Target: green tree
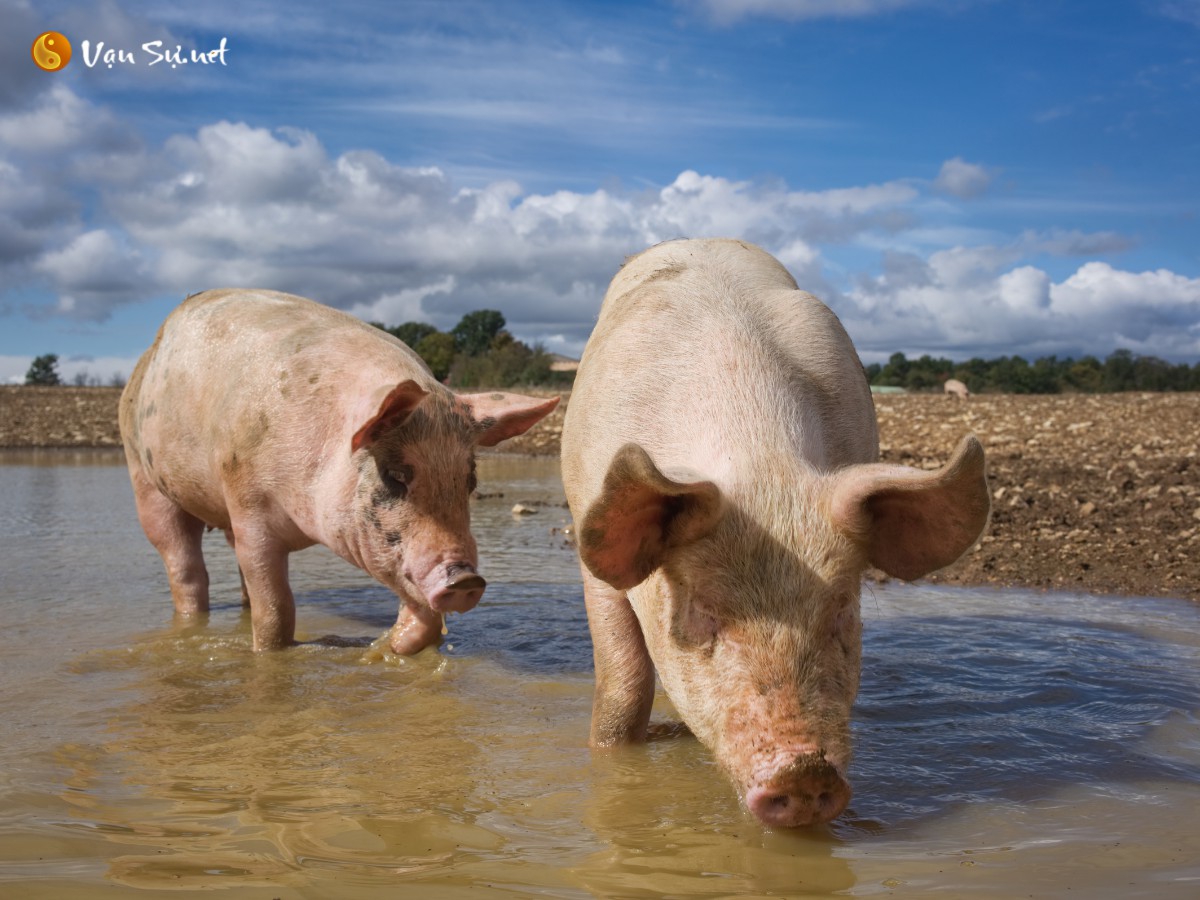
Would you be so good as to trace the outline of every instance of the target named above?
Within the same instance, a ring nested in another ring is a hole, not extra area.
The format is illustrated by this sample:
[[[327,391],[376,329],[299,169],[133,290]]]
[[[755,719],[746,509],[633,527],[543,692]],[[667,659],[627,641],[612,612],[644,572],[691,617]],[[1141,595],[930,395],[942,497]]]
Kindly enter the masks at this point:
[[[901,387],[905,386],[910,365],[904,353],[896,352],[891,355],[887,363],[878,374],[876,378],[872,383],[883,386]]]
[[[479,356],[487,352],[496,338],[504,328],[506,321],[503,315],[498,311],[485,309],[467,313],[450,332],[456,340],[460,352],[468,356]]]
[[[1134,356],[1130,350],[1122,348],[1114,351],[1105,361],[1102,372],[1102,389],[1107,392],[1114,392],[1125,391],[1134,389]]]
[[[455,360],[457,349],[455,337],[451,334],[435,330],[427,335],[413,348],[429,367],[436,378],[440,381],[444,381],[447,377]]]
[[[1102,379],[1102,365],[1095,356],[1086,355],[1077,361],[1067,360],[1064,377],[1064,386],[1082,393],[1096,393],[1101,389]]]
[[[58,356],[54,354],[45,354],[35,358],[26,374],[25,385],[32,385],[55,386],[63,384],[57,370]]]
[[[384,329],[414,350],[425,338],[438,333],[438,329],[433,325],[426,323],[412,321]]]

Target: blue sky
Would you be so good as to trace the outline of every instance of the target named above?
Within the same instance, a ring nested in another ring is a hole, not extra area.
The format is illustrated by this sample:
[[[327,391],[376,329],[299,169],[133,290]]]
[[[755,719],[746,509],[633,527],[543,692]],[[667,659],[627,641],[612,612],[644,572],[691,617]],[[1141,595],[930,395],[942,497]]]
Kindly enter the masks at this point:
[[[21,380],[34,354],[57,352],[63,376],[127,373],[171,308],[189,292],[228,285],[297,292],[390,324],[417,318],[447,329],[467,310],[500,308],[516,336],[578,356],[609,280],[626,255],[675,236],[733,236],[761,243],[839,314],[868,363],[898,350],[951,357],[1107,354],[1117,347],[1193,363],[1200,354],[1200,0],[1130,0],[1120,3],[987,0],[669,0],[653,2],[160,2],[0,0],[0,382]],[[58,73],[32,65],[31,41],[50,28],[72,40],[74,59]],[[225,45],[224,64],[149,65],[151,41],[203,52]],[[87,65],[100,44],[128,51],[137,62]]]

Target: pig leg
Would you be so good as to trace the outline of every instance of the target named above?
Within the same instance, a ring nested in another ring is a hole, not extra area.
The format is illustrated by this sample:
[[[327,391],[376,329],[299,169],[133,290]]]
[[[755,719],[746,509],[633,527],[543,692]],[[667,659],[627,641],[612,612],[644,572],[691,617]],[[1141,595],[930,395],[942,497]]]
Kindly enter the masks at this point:
[[[234,547],[250,603],[254,651],[278,649],[294,644],[295,616],[294,599],[288,579],[288,549],[269,535],[239,529],[238,522],[234,522]]]
[[[585,601],[593,646],[595,670],[595,685],[590,743],[594,747],[605,747],[645,741],[654,697],[655,671],[638,621],[624,591],[616,590],[594,576],[582,565]]]
[[[243,610],[250,610],[250,598],[246,583],[245,576],[239,564],[238,570],[241,592]],[[226,529],[224,532],[227,542],[236,555],[236,543],[232,529]]]
[[[398,618],[391,632],[390,645],[393,652],[402,655],[413,655],[430,646],[437,646],[442,641],[443,616],[423,604],[402,601]]]
[[[162,557],[166,571],[176,614],[183,617],[192,617],[207,614],[209,610],[209,580],[202,553],[202,540],[205,527],[204,522],[188,513],[158,490],[138,467],[130,471],[138,517],[148,539]]]

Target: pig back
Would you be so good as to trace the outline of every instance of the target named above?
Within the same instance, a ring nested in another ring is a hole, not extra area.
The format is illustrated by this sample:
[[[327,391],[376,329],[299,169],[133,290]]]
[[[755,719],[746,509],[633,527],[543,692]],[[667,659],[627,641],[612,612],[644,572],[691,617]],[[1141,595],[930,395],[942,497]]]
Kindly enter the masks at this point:
[[[253,471],[257,484],[311,483],[323,462],[348,453],[352,431],[366,417],[360,407],[381,386],[412,378],[423,384],[436,384],[421,360],[398,340],[350,315],[302,298],[270,291],[218,290],[191,296],[166,319],[155,342],[139,362],[122,405],[122,426],[128,448],[170,480],[183,503],[214,514],[221,505],[221,483]],[[346,444],[341,455],[333,453],[339,443]]]
[[[687,240],[658,245],[628,261],[610,285],[578,371],[563,430],[563,474],[572,503],[588,503],[597,492],[611,455],[629,441],[643,446],[659,465],[697,471],[729,488],[786,458],[792,470],[796,459],[822,472],[877,459],[878,443],[874,411],[866,378],[848,335],[832,311],[812,295],[803,292],[779,262],[757,247],[733,240]]]

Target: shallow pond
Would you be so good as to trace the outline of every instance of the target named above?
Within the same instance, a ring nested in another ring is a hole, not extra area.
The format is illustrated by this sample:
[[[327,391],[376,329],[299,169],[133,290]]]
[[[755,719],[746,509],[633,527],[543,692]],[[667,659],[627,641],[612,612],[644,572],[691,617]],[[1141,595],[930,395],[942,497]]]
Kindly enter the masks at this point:
[[[1192,898],[1200,896],[1200,608],[1184,601],[886,585],[864,590],[864,669],[855,725],[854,798],[847,814],[829,827],[792,833],[766,831],[749,818],[704,749],[687,737],[597,756],[585,747],[590,707],[591,657],[575,555],[558,531],[568,521],[555,461],[489,457],[480,461],[481,490],[504,495],[475,501],[473,515],[488,592],[479,609],[450,619],[446,645],[404,662],[373,659],[367,647],[396,617],[396,598],[320,547],[292,557],[301,646],[281,653],[252,655],[232,557],[219,533],[205,539],[215,605],[207,626],[175,626],[161,562],[138,529],[125,470],[116,453],[4,453],[0,462],[0,897],[107,897],[144,887],[184,895],[233,887],[238,897],[599,897],[864,896]],[[513,517],[515,501],[540,501],[535,515]],[[662,697],[655,718],[672,716]]]

